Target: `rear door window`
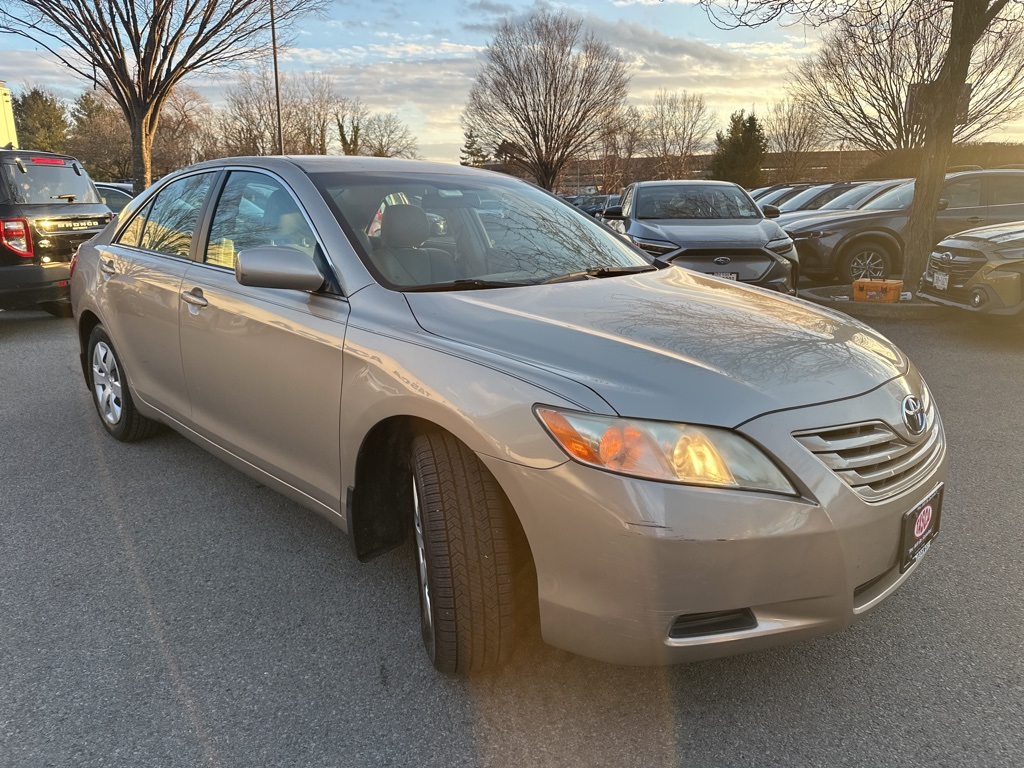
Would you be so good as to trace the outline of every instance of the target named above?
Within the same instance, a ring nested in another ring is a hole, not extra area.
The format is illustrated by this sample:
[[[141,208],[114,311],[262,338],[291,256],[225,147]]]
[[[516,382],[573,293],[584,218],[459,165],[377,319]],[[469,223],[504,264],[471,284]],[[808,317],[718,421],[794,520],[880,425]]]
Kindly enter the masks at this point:
[[[949,209],[977,207],[981,205],[981,179],[970,179],[969,180],[955,181],[947,185],[942,194],[943,199],[947,200]]]
[[[994,176],[988,180],[990,199],[990,205],[1004,205],[1024,203],[1024,175],[1010,175],[1006,176]]]
[[[213,173],[202,173],[179,179],[169,184],[157,193],[142,233],[140,248],[171,256],[189,259],[192,237],[213,178]]]

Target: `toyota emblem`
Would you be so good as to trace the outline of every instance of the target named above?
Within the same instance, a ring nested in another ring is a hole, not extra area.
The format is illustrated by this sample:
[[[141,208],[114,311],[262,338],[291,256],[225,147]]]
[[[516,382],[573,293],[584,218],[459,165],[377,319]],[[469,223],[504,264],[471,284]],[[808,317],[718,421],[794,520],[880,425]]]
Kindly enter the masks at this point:
[[[919,398],[910,394],[902,400],[902,414],[903,420],[910,434],[916,436],[922,434],[926,426],[927,418],[925,410]]]
[[[731,262],[731,258],[726,256],[721,256],[714,259],[714,263],[717,265],[726,265]]]

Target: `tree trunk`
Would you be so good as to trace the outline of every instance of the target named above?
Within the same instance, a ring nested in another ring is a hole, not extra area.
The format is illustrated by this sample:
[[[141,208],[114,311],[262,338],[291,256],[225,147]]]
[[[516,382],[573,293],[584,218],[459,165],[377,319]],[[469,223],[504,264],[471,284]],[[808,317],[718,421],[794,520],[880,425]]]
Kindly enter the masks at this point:
[[[145,190],[152,182],[152,147],[157,125],[158,110],[152,108],[148,110],[140,109],[133,112],[129,118],[132,147],[132,173],[134,192],[137,194]]]
[[[966,80],[974,47],[989,23],[985,16],[986,4],[977,0],[960,0],[953,5],[950,41],[940,72],[925,101],[925,132],[921,164],[918,171],[908,225],[902,274],[906,288],[916,293],[934,243],[934,223],[938,212],[941,192],[950,155],[956,123],[958,101]]]

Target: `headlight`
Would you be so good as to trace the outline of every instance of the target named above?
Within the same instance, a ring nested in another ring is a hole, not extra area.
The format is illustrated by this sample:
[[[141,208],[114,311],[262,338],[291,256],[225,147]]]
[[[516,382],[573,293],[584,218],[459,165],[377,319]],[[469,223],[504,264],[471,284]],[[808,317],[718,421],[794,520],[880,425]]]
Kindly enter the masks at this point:
[[[790,256],[794,248],[794,241],[788,237],[769,241],[765,247],[774,252],[781,255]]]
[[[792,233],[792,237],[794,240],[819,239],[833,235],[837,232],[826,230],[813,230],[808,232],[796,233]]]
[[[1024,248],[1012,248],[1014,249],[997,250],[996,253],[999,257],[1008,260],[1017,260],[1024,259]]]
[[[743,437],[725,429],[685,424],[601,416],[537,406],[535,413],[548,432],[568,455],[579,463],[622,475],[690,485],[763,491],[791,495],[798,495],[792,485],[767,456]]]
[[[656,255],[663,255],[679,249],[677,244],[666,241],[644,238],[628,235],[629,239],[636,245],[647,252]]]

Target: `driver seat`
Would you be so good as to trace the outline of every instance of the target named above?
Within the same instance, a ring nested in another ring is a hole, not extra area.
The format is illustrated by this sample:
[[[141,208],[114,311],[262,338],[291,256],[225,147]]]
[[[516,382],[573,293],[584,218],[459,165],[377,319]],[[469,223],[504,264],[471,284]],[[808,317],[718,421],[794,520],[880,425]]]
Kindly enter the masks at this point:
[[[408,204],[395,204],[384,208],[381,224],[380,236],[383,247],[375,251],[372,255],[379,269],[388,280],[398,285],[409,286],[453,281],[459,276],[455,258],[447,251],[422,246],[430,235],[431,225],[426,213],[419,206]]]

